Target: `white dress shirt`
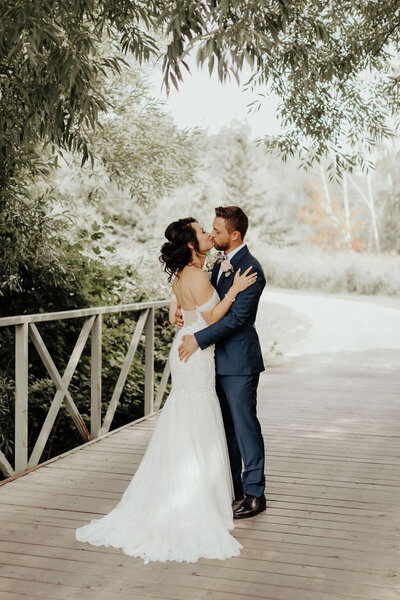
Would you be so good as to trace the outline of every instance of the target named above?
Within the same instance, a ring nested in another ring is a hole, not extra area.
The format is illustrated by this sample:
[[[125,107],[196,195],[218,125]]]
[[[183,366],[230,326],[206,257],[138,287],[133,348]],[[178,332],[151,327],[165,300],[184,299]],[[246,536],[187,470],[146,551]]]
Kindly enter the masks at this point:
[[[246,245],[247,244],[243,243],[242,244],[230,252],[226,255],[228,261],[229,260],[230,261],[234,255]],[[222,269],[221,265],[219,271],[217,278],[217,285],[223,272]]]

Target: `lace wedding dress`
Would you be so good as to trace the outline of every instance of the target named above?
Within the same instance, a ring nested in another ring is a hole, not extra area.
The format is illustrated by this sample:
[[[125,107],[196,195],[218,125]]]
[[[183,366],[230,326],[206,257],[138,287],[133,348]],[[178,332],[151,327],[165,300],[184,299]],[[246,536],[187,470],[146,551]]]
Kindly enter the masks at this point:
[[[169,560],[195,562],[200,558],[221,559],[239,555],[242,546],[229,532],[233,527],[232,505],[233,487],[223,422],[215,387],[214,346],[194,353],[187,363],[179,360],[178,349],[183,335],[196,332],[208,325],[201,314],[212,309],[219,301],[216,290],[206,304],[191,311],[183,311],[184,327],[179,331],[170,351],[172,387],[141,463],[118,504],[102,518],[93,520],[76,530],[76,540],[98,546],[110,546],[121,549],[127,555],[143,558],[145,562]]]

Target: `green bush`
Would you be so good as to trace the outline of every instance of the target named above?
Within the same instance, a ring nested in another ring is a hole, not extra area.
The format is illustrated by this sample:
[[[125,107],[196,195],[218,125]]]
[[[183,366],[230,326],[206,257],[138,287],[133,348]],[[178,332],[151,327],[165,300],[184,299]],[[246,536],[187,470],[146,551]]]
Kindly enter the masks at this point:
[[[397,256],[386,254],[377,255],[342,252],[323,252],[316,248],[280,247],[260,245],[256,253],[264,269],[268,285],[281,288],[304,289],[312,289],[332,293],[346,292],[351,293],[372,295],[377,294],[391,296],[400,295],[400,262]]]
[[[152,289],[144,289],[139,274],[131,267],[108,264],[107,257],[101,254],[92,258],[89,244],[78,235],[78,241],[64,234],[66,227],[60,227],[60,216],[56,220],[46,216],[46,226],[40,228],[41,213],[34,202],[25,204],[25,211],[33,210],[27,217],[36,231],[36,236],[17,227],[21,220],[8,217],[7,232],[23,249],[23,254],[13,256],[14,278],[5,279],[0,299],[0,315],[27,314],[145,301],[155,293]],[[139,312],[113,314],[104,317],[102,363],[102,412],[104,416],[134,331]],[[0,362],[2,366],[0,376],[0,448],[12,464],[14,445],[14,327],[1,327],[0,332]],[[28,450],[31,452],[56,390],[31,341],[29,347],[29,431]],[[138,348],[111,427],[118,427],[143,415],[144,369],[144,341],[142,338]],[[37,324],[38,329],[61,375],[64,371],[84,320],[79,318]],[[41,459],[45,460],[68,450],[83,442],[66,408],[61,408]],[[72,396],[88,428],[90,429],[90,342],[89,338],[69,387]],[[167,308],[155,311],[155,384],[160,380],[175,330],[169,325]],[[51,267],[45,251],[50,248],[52,253]],[[4,229],[0,231],[0,244],[5,234]],[[42,253],[38,249],[41,244],[41,231],[43,236]]]

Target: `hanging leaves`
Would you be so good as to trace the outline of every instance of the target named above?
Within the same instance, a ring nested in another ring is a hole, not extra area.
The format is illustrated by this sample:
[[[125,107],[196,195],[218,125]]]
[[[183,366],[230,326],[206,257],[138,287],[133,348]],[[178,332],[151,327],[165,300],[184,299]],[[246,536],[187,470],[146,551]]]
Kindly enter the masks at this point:
[[[75,150],[81,153],[83,165],[88,159],[93,159],[87,132],[97,126],[99,114],[111,108],[107,98],[101,94],[99,82],[113,73],[119,73],[125,60],[119,53],[130,52],[139,62],[147,59],[158,51],[156,42],[149,30],[154,28],[160,12],[159,3],[154,1],[102,0],[81,0],[34,2],[27,0],[2,0],[0,8],[0,143],[2,156],[0,162],[0,196],[16,170],[31,162],[23,144],[51,143],[61,149]],[[110,56],[104,55],[103,39],[105,35],[114,40],[115,53]]]
[[[400,80],[393,59],[400,49],[400,8],[398,0],[388,0],[384,2],[353,2],[338,0],[333,3],[323,3],[317,0],[298,0],[294,3],[283,0],[249,0],[197,2],[184,0],[168,3],[160,21],[166,19],[169,41],[163,65],[164,81],[168,91],[172,74],[180,81],[176,73],[181,59],[191,52],[195,54],[199,65],[207,65],[210,73],[218,60],[217,74],[222,83],[232,73],[238,80],[246,62],[254,70],[249,89],[265,85],[265,96],[272,91],[282,99],[277,116],[286,130],[284,134],[265,141],[267,147],[285,156],[298,153],[305,165],[311,165],[324,155],[338,154],[335,176],[345,168],[350,170],[356,165],[366,167],[365,155],[376,142],[392,134],[393,124],[400,120]],[[262,104],[262,98],[251,107],[256,111]]]

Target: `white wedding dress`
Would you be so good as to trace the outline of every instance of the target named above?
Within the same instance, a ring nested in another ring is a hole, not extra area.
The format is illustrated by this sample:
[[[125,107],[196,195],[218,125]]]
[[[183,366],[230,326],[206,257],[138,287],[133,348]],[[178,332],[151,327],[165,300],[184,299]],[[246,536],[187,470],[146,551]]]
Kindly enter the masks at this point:
[[[170,352],[172,387],[141,463],[118,504],[104,517],[92,521],[76,530],[76,540],[98,546],[110,546],[121,549],[127,555],[143,558],[145,562],[169,560],[195,562],[201,557],[212,559],[224,559],[239,555],[242,545],[228,532],[234,528],[232,510],[233,486],[222,416],[215,388],[214,346],[194,353],[186,363],[178,358],[178,349],[183,335],[196,332],[208,325],[201,314],[212,309],[219,301],[216,290],[206,304],[191,311],[183,311],[184,327],[178,331]]]

